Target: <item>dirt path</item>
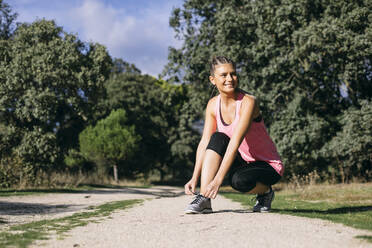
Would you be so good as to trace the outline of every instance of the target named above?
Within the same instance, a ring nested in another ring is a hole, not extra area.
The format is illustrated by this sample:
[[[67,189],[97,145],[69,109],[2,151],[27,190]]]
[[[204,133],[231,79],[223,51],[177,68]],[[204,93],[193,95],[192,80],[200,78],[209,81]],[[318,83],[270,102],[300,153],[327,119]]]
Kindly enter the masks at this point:
[[[358,235],[371,235],[371,232],[354,229],[325,221],[270,213],[262,214],[250,212],[239,204],[219,196],[213,203],[214,214],[203,215],[184,215],[183,210],[191,198],[182,194],[180,188],[160,187],[148,189],[127,189],[99,191],[82,194],[61,194],[10,198],[8,202],[30,204],[41,204],[51,206],[66,205],[61,212],[56,211],[48,214],[35,214],[33,218],[39,219],[46,218],[54,218],[71,214],[82,209],[87,206],[102,204],[108,201],[145,198],[152,200],[146,200],[143,204],[130,209],[113,213],[111,217],[99,223],[91,223],[83,227],[78,227],[69,232],[67,237],[60,241],[57,236],[47,241],[36,242],[32,247],[83,247],[184,247],[338,247],[372,247],[372,244],[353,238]],[[17,222],[22,222],[19,218]]]
[[[95,206],[114,201],[136,199],[146,199],[162,197],[172,197],[182,192],[169,187],[157,187],[155,188],[138,188],[100,189],[75,193],[42,194],[38,195],[3,197],[0,198],[0,219],[1,217],[0,231],[6,229],[9,225],[21,224],[46,219],[52,219],[59,218],[71,215],[76,212],[83,211],[90,206]]]

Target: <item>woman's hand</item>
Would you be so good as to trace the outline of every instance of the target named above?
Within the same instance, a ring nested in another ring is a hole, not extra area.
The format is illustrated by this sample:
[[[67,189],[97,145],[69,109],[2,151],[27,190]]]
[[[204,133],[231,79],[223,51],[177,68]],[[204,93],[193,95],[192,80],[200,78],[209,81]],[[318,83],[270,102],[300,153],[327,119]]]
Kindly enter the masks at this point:
[[[219,190],[221,183],[219,183],[214,180],[207,186],[206,191],[204,195],[204,197],[215,199]]]
[[[184,187],[185,189],[185,194],[190,195],[196,194],[195,193],[195,189],[197,184],[197,180],[193,178],[188,182],[186,183]]]

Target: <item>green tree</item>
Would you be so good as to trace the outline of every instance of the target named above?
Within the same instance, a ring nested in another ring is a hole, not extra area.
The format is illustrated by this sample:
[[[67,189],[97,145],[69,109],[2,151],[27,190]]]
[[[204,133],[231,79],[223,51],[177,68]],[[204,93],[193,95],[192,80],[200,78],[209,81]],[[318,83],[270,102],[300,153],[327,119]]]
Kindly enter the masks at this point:
[[[372,106],[371,101],[362,100],[359,107],[351,107],[343,112],[338,118],[343,128],[338,132],[334,138],[324,145],[321,151],[327,159],[328,167],[331,173],[341,178],[342,182],[348,182],[356,176],[360,178],[365,178],[368,182],[372,177]]]
[[[138,149],[141,138],[135,131],[135,127],[128,125],[125,111],[122,108],[117,110],[113,110],[108,117],[97,122],[96,127],[89,126],[79,134],[80,151],[86,159],[98,162],[103,161],[105,166],[112,166],[114,178],[117,183],[118,179],[118,172],[117,168],[118,164],[121,164],[133,156]]]
[[[184,108],[184,104],[188,99],[188,87],[185,85],[177,85],[166,82],[147,75],[124,71],[121,73],[113,73],[106,84],[107,94],[107,100],[105,104],[108,109],[115,109],[122,108],[126,110],[128,117],[128,122],[136,126],[136,131],[143,139],[140,145],[140,150],[142,154],[146,154],[146,156],[136,157],[136,159],[130,162],[132,171],[136,174],[141,173],[147,174],[152,171],[159,171],[162,180],[167,174],[176,177],[184,175],[183,171],[186,165],[190,163],[190,155],[193,154],[193,144],[188,143],[195,132],[186,128],[182,123],[181,114]]]
[[[329,129],[329,123],[312,111],[305,107],[310,105],[306,96],[299,94],[293,99],[282,113],[282,118],[281,118],[271,124],[270,130],[277,148],[280,152],[284,164],[287,165],[286,170],[287,176],[303,174],[307,174],[315,170],[321,169],[322,165],[318,162],[319,156],[319,150],[327,140],[327,132]]]
[[[126,73],[131,74],[135,74],[140,75],[141,73],[141,71],[133,64],[131,64],[119,58],[115,58],[114,60],[113,58],[113,67],[111,71],[113,74]]]
[[[194,0],[186,0],[181,8],[174,9],[169,22],[179,38],[184,41],[180,49],[170,48],[168,64],[163,73],[172,80],[191,84],[189,108],[194,114],[189,118],[196,120],[201,118],[201,114],[210,92],[207,80],[209,74],[208,63],[212,55],[225,55],[235,60],[239,76],[240,86],[260,99],[265,121],[268,127],[277,122],[286,127],[271,129],[271,134],[275,140],[280,141],[283,135],[294,135],[287,144],[281,143],[278,148],[284,160],[294,162],[286,165],[289,171],[308,172],[313,167],[326,171],[329,165],[325,162],[328,155],[318,156],[320,149],[332,139],[344,124],[339,122],[338,116],[351,106],[357,107],[361,99],[371,101],[372,89],[371,79],[372,43],[371,1],[289,0],[264,0],[260,1],[242,0],[227,1],[217,0],[198,1]],[[306,104],[294,108],[293,106],[301,97]],[[290,123],[296,112],[300,114],[294,124]],[[311,163],[304,159],[312,156]],[[316,135],[308,134],[315,131]],[[309,144],[317,144],[317,147]]]
[[[98,99],[103,96],[105,92],[103,84],[110,72],[111,66],[111,59],[104,47],[98,44],[86,44],[73,35],[65,32],[52,21],[39,20],[29,24],[20,24],[9,39],[1,41],[0,52],[0,137],[2,141],[0,157],[18,155],[22,161],[32,167],[34,171],[39,168],[45,168],[61,164],[64,155],[70,149],[78,145],[78,134],[89,122],[93,122],[96,117]],[[12,132],[4,132],[5,128]]]
[[[0,0],[0,40],[4,40],[9,39],[13,32],[16,26],[15,21],[17,17],[17,13],[14,13],[9,5],[2,0]]]
[[[261,1],[239,0],[234,1],[210,0],[205,1],[187,0],[181,9],[175,9],[169,23],[175,30],[178,37],[185,41],[180,49],[170,48],[169,63],[165,69],[171,76],[183,74],[182,81],[192,83],[198,88],[206,90],[209,86],[206,82],[209,74],[208,63],[212,55],[223,54],[235,60],[240,76],[241,86],[259,96],[270,110],[283,108],[294,98],[294,94],[299,91],[306,93],[314,104],[315,112],[339,114],[340,110],[348,107],[345,101],[360,98],[369,98],[372,90],[369,76],[371,56],[371,42],[370,1],[339,1],[319,0],[315,1],[301,0],[265,0]],[[346,99],[340,93],[340,86],[346,87],[348,96]],[[268,113],[266,120],[272,120]]]

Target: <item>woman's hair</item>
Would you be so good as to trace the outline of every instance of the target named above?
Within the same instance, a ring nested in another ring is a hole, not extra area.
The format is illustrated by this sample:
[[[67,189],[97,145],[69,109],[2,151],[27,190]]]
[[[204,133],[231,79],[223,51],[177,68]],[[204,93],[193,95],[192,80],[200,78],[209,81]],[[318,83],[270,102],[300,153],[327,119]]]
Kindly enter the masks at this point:
[[[210,74],[213,75],[214,75],[215,68],[217,65],[224,64],[232,64],[235,70],[235,65],[234,61],[224,56],[214,56],[211,61],[210,66]]]

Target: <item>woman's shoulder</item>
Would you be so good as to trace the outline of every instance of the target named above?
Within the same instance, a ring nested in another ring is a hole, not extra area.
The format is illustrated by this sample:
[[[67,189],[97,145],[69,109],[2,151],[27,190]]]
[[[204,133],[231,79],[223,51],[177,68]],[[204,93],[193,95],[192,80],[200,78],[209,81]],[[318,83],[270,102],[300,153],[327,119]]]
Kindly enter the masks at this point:
[[[253,118],[256,118],[260,116],[261,115],[259,107],[259,102],[257,98],[255,96],[248,93],[242,90],[241,89],[242,98],[241,103],[240,114],[246,113],[250,112],[250,110],[253,106]]]
[[[257,101],[257,98],[253,95],[241,89],[238,89],[238,93],[239,92],[241,96],[241,100],[247,102],[247,101],[250,102],[255,101],[253,102]]]
[[[206,108],[206,112],[208,112],[214,116],[215,114],[215,110],[217,102],[218,96],[219,95],[215,96],[209,100]]]
[[[210,99],[209,100],[207,105],[207,109],[209,106],[215,106],[216,102],[217,103],[218,96],[219,95],[215,96]]]

